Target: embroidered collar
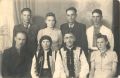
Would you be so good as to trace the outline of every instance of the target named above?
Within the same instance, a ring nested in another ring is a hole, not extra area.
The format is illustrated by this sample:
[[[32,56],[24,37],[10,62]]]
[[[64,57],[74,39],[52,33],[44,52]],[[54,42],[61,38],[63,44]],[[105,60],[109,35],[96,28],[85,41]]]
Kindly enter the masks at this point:
[[[65,45],[64,47],[63,47],[65,51],[71,50],[66,47]],[[72,50],[75,50],[77,48],[74,46],[70,49]]]

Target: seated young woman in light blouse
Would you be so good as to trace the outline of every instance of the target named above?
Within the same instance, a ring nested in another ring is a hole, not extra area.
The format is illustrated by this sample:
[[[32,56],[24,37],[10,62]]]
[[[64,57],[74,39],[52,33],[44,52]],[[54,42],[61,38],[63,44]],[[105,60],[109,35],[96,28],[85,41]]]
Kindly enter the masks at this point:
[[[39,41],[43,35],[47,35],[51,37],[52,39],[53,44],[52,45],[52,50],[57,50],[61,47],[62,41],[62,35],[61,30],[56,28],[56,18],[54,13],[50,12],[46,14],[46,20],[45,18],[46,28],[39,30],[37,37],[38,41],[39,43]]]
[[[105,35],[103,35],[99,33],[97,36],[97,43],[98,51],[94,51],[91,55],[91,69],[90,73],[89,78],[113,78],[115,76],[117,64],[118,61],[116,52],[115,52],[111,50],[110,51],[110,47],[107,36]]]

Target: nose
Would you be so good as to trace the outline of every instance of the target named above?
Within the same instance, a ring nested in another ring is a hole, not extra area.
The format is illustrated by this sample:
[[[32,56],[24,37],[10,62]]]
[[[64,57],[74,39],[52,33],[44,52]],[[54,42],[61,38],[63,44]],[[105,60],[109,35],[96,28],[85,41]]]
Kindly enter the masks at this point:
[[[94,20],[97,20],[97,17],[94,17]]]
[[[69,39],[68,38],[68,42],[71,42],[73,40]]]
[[[24,40],[20,40],[20,43],[24,43]]]
[[[47,45],[47,42],[45,42],[45,45]]]
[[[99,43],[99,47],[101,47],[101,43]]]
[[[72,16],[70,16],[70,19],[72,19]]]

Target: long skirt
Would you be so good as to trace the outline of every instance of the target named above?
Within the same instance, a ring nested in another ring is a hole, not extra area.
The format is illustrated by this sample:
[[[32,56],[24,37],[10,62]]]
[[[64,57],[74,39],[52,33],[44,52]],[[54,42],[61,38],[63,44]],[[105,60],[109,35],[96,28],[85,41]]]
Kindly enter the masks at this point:
[[[40,78],[52,78],[52,74],[50,70],[48,69],[43,69],[40,75]]]

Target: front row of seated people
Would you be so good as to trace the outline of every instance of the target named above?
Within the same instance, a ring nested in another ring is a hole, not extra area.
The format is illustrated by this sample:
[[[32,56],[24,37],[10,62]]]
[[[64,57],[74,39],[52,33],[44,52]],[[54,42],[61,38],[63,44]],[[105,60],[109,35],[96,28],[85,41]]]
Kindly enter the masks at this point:
[[[32,61],[31,74],[32,78],[88,78],[88,74],[89,74],[89,78],[112,78],[115,76],[117,64],[117,57],[116,52],[111,51],[107,36],[99,33],[97,36],[97,44],[98,50],[91,53],[90,63],[91,63],[89,68],[89,65],[87,59],[84,53],[84,52],[81,47],[76,46],[74,43],[76,39],[73,33],[69,32],[64,34],[64,42],[62,47],[57,51],[52,51],[51,47],[52,43],[52,39],[48,36],[46,35],[42,36],[39,42],[39,48],[34,56]]]

